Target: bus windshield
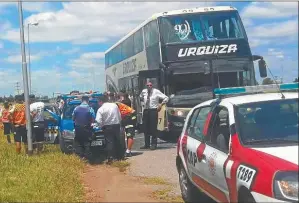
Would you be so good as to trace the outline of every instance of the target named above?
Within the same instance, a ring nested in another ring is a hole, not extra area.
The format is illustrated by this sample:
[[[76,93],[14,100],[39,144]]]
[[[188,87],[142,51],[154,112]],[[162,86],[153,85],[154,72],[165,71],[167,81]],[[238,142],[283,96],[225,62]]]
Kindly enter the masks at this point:
[[[223,88],[227,87],[246,86],[250,86],[255,85],[254,68],[249,59],[243,58],[235,58],[233,59],[221,59],[211,60],[214,76],[215,84]],[[208,67],[210,62],[208,61],[197,62],[191,65],[195,67],[188,67],[186,63],[182,64],[180,63],[176,63],[170,64],[171,69],[173,70],[170,76],[169,85],[170,94],[179,94],[179,92],[198,88],[206,86],[212,86],[211,77]]]
[[[245,37],[245,31],[243,28],[242,23],[237,11],[222,11],[220,12],[216,12],[189,14],[161,17],[160,22],[159,20],[161,38],[163,44],[170,43],[177,43],[196,42],[208,40],[227,39],[239,39]]]

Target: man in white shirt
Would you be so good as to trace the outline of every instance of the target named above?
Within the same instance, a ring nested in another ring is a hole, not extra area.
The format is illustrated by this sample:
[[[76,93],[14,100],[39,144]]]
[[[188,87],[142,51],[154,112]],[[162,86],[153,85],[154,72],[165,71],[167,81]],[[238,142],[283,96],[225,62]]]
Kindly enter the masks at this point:
[[[33,140],[36,144],[37,153],[39,153],[41,152],[43,148],[43,144],[42,143],[44,140],[45,123],[44,120],[44,112],[45,104],[42,102],[33,102],[35,101],[35,97],[34,95],[30,95],[30,103],[31,101],[30,108],[30,113],[32,118],[33,132]]]
[[[147,88],[142,91],[140,95],[140,100],[145,104],[143,112],[142,122],[143,124],[145,144],[141,149],[146,149],[151,148],[152,150],[156,149],[157,145],[157,129],[158,117],[158,113],[161,109],[162,105],[167,103],[169,98],[165,95],[159,90],[153,87],[152,83],[148,81],[147,86]],[[160,105],[159,100],[163,100],[161,104]],[[151,147],[150,144],[150,135],[151,137]]]
[[[96,116],[96,121],[100,126],[102,129],[107,140],[108,162],[109,165],[112,162],[114,158],[119,159],[123,156],[120,153],[121,146],[120,143],[121,143],[120,139],[121,119],[121,115],[118,106],[114,103],[108,102],[108,96],[105,95],[99,98],[99,103],[101,107],[98,110]]]

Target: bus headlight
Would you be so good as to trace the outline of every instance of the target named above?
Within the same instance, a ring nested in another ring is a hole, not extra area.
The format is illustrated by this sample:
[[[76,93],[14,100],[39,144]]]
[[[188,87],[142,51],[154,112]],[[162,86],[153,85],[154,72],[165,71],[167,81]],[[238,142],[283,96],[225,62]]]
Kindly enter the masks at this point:
[[[172,108],[168,108],[167,112],[169,112],[167,113],[173,116],[184,117],[186,117],[188,113],[190,110],[191,109],[182,109]]]
[[[279,199],[295,201],[298,201],[298,173],[296,172],[279,172],[275,175],[274,182],[274,188],[273,186],[275,198]]]
[[[62,133],[62,137],[66,139],[74,139],[75,136],[74,131],[64,130]]]

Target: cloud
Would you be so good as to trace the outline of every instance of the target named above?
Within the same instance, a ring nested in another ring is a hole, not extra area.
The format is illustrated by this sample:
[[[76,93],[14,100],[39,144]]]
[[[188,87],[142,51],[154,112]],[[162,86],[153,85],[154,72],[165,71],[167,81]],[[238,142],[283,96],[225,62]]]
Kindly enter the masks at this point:
[[[272,19],[292,17],[298,16],[298,3],[296,2],[255,2],[250,4],[242,10],[242,15],[240,15],[244,18],[260,18],[258,19],[265,18]]]
[[[1,41],[0,44],[0,49],[4,48],[4,45]]]
[[[153,13],[185,8],[190,8],[205,5],[205,3],[191,2],[175,2],[171,3],[165,2],[87,2],[72,2],[70,3],[62,3],[63,9],[53,12],[44,12],[32,15],[27,18],[24,23],[25,24],[29,22],[39,22],[38,27],[32,27],[30,34],[32,42],[70,42],[74,44],[79,44],[102,43],[114,38],[118,38],[128,33],[132,29],[146,19],[150,17]],[[19,33],[18,29],[10,29],[0,35],[4,39],[19,43]],[[214,3],[206,3],[208,6]]]
[[[22,5],[22,7],[24,11],[33,12],[44,12],[53,10],[55,8],[48,2],[23,2]],[[16,2],[1,2],[0,5],[0,10],[2,9],[6,9],[8,7],[17,7],[18,5],[18,3]]]
[[[105,53],[103,52],[88,52],[90,53],[86,53],[82,54],[82,58],[89,59],[103,59],[105,57]]]
[[[259,26],[256,26],[248,31],[249,32],[251,37],[271,38],[276,37],[292,37],[297,36],[298,30],[298,20],[289,20],[287,21],[286,21],[279,23],[263,24]]]
[[[81,50],[80,49],[79,47],[74,47],[70,49],[63,49],[58,46],[57,46],[54,54],[57,54],[70,55],[77,53]]]
[[[18,64],[22,63],[22,56],[20,55],[13,55],[9,56],[5,59],[3,60],[5,61],[12,64]],[[31,63],[33,61],[37,61],[41,59],[42,57],[42,55],[41,54],[38,54],[34,55],[30,55],[30,59]],[[27,55],[26,59],[27,63],[29,59]]]
[[[275,50],[277,49],[269,48],[268,51],[268,56],[274,56],[278,58],[284,58],[284,53],[281,51]]]
[[[297,42],[298,40],[298,20],[286,20],[288,21],[284,21],[277,23],[273,23],[257,25],[250,27],[249,26],[246,30],[249,40],[250,47],[253,48],[260,46],[263,46],[271,44],[272,45],[284,45]]]
[[[73,68],[84,69],[88,69],[95,68],[104,70],[104,66],[103,61],[101,61],[104,57],[104,52],[88,52],[83,54],[77,59],[70,60],[69,65],[70,66]]]

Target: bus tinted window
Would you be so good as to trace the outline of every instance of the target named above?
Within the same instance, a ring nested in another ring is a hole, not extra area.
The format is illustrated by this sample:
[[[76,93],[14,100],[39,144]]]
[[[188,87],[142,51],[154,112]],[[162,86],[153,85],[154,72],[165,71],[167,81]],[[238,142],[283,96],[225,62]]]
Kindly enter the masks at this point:
[[[133,36],[131,36],[125,40],[122,44],[121,46],[122,46],[121,52],[122,54],[122,60],[123,60],[130,57],[134,55],[134,45]]]
[[[162,37],[162,42],[166,43],[195,42],[205,40],[217,39],[240,38],[244,37],[244,33],[238,13],[234,11],[224,12],[219,12],[204,14],[196,14],[182,15],[162,17],[160,20],[160,33]]]
[[[244,37],[239,17],[236,12],[223,12],[219,13],[213,13],[205,15],[202,16],[202,20],[206,36],[208,40],[211,39],[219,39],[238,38],[242,38]]]
[[[138,30],[133,36],[134,40],[134,54],[136,54],[142,51],[143,51],[143,38],[142,29]]]
[[[118,46],[114,48],[114,59],[113,64],[120,62],[122,60],[122,56],[121,47],[119,44]]]
[[[177,16],[165,17],[161,18],[160,25],[162,40],[165,43],[188,42],[199,41],[204,40],[201,23],[200,20],[199,15],[188,15],[190,16],[185,15],[183,16]]]
[[[145,41],[146,47],[149,47],[158,43],[159,41],[159,37],[157,23],[156,21],[151,21],[151,22],[146,25],[145,25],[144,29],[145,35]]]

